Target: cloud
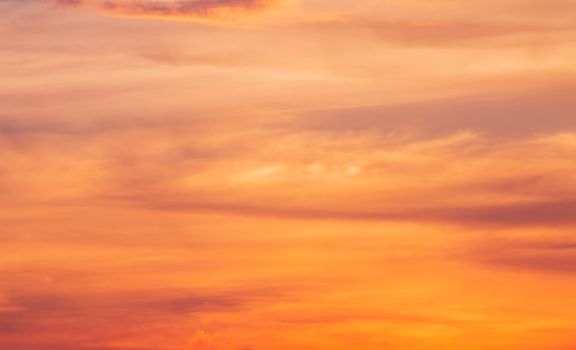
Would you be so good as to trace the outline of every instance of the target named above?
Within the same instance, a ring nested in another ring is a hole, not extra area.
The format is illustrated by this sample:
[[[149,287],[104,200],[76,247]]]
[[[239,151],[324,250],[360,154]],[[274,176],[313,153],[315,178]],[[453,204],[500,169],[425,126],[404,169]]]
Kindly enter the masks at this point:
[[[274,0],[126,0],[122,1],[100,0],[52,0],[56,5],[66,7],[81,7],[90,8],[111,14],[120,15],[172,19],[184,19],[197,20],[201,19],[219,21],[233,21],[238,19],[238,17],[249,13],[259,12],[270,7],[278,1]]]
[[[4,312],[0,311],[0,346],[14,346],[18,349],[68,349],[70,342],[74,342],[74,349],[97,350],[127,349],[132,350],[157,349],[157,346],[112,346],[117,336],[143,338],[142,330],[146,329],[158,332],[160,328],[169,328],[176,323],[188,320],[193,321],[194,315],[217,313],[232,313],[259,302],[273,298],[277,300],[283,294],[279,290],[250,288],[241,288],[208,292],[160,289],[155,290],[151,288],[140,290],[133,288],[127,291],[102,290],[102,289],[78,291],[76,286],[68,285],[68,290],[57,290],[52,287],[45,291],[17,290],[20,286],[13,286],[10,297],[12,304],[19,306],[12,311]],[[181,333],[179,337],[186,337]]]
[[[568,349],[557,340],[574,341],[574,229],[576,225],[576,138],[573,61],[573,1],[492,0],[368,1],[347,0],[225,1],[0,0],[0,39],[3,53],[0,57],[0,247],[0,348],[19,350],[237,350],[462,349]],[[197,26],[194,21],[224,24],[219,26]],[[174,20],[139,20],[148,17]]]
[[[559,33],[573,27],[563,26],[545,25],[530,23],[511,23],[507,21],[495,21],[471,19],[467,21],[454,19],[430,20],[414,18],[399,19],[395,21],[391,20],[385,21],[379,16],[361,18],[348,17],[344,16],[330,20],[314,20],[299,24],[300,28],[315,35],[323,35],[328,41],[336,35],[342,40],[355,40],[359,41],[368,40],[379,42],[384,45],[399,45],[411,47],[450,47],[459,46],[472,47],[476,45],[495,45],[497,39],[504,39],[508,37],[520,37],[527,34],[538,35],[555,32]]]
[[[480,206],[474,207],[450,208],[444,208],[437,210],[424,211],[420,213],[426,218],[450,221],[469,224],[504,226],[520,226],[527,227],[576,225],[576,219],[573,214],[576,209],[576,198],[572,199],[556,201],[547,201],[531,203],[519,203],[508,205]]]
[[[265,205],[237,202],[211,202],[204,200],[199,202],[174,200],[165,202],[157,197],[153,199],[137,198],[112,198],[128,206],[142,206],[159,210],[190,212],[215,212],[262,217],[272,217],[302,220],[346,220],[369,221],[403,221],[456,224],[470,226],[515,227],[547,227],[570,226],[576,225],[576,219],[573,214],[576,209],[576,198],[563,201],[548,201],[529,203],[518,203],[503,205],[438,206],[420,207],[410,207],[397,210],[386,207],[380,210],[374,208],[338,209],[310,206],[293,207]]]
[[[432,137],[450,134],[463,130],[469,130],[500,139],[520,138],[566,131],[576,131],[576,121],[571,113],[576,107],[574,99],[566,92],[574,87],[570,85],[534,91],[518,91],[497,95],[487,96],[479,95],[392,105],[329,109],[305,112],[301,121],[303,127],[327,131],[342,132],[359,132],[371,130],[392,131],[404,130],[410,132],[416,131]]]
[[[174,120],[153,122],[129,121],[78,124],[30,123],[12,120],[2,123],[0,141],[4,146],[0,154],[10,162],[0,166],[0,185],[6,190],[3,202],[12,204],[25,202],[71,204],[78,202],[98,206],[121,206],[183,212],[211,212],[252,216],[306,219],[431,222],[483,226],[564,226],[576,224],[572,213],[576,208],[576,190],[573,186],[573,167],[564,161],[574,153],[572,133],[551,132],[541,136],[533,134],[541,124],[539,111],[534,112],[536,126],[514,135],[494,117],[495,128],[481,118],[501,108],[508,110],[516,108],[499,102],[485,107],[486,112],[478,112],[478,125],[470,124],[471,129],[487,132],[478,126],[486,125],[495,130],[495,136],[478,134],[472,131],[456,131],[461,127],[446,122],[446,118],[458,118],[461,106],[457,101],[454,112],[444,107],[432,114],[427,124],[434,129],[437,118],[443,118],[442,129],[434,132],[402,131],[405,127],[392,121],[372,119],[374,123],[388,123],[390,129],[380,130],[364,127],[335,132],[326,126],[304,129],[300,126],[245,127],[242,131],[219,128],[216,122],[178,122]],[[557,117],[560,128],[567,128],[568,115]],[[408,115],[420,110],[423,122],[426,108],[417,105]],[[350,123],[360,123],[364,113],[355,113],[361,118],[350,119]],[[535,153],[539,157],[530,164],[526,163]],[[470,106],[470,111],[481,110]]]
[[[481,239],[475,242],[472,256],[477,260],[483,263],[494,266],[527,271],[534,273],[558,273],[562,274],[567,273],[571,274],[576,273],[576,241],[569,234],[559,235],[558,232],[545,232],[544,234],[528,236],[529,237],[518,237],[512,234]]]

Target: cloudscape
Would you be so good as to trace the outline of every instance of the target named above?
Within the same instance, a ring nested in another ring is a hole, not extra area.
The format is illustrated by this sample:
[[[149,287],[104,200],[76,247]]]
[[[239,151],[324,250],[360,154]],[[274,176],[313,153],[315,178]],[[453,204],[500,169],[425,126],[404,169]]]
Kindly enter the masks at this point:
[[[576,49],[576,1],[563,0],[0,0],[0,350],[576,350]]]

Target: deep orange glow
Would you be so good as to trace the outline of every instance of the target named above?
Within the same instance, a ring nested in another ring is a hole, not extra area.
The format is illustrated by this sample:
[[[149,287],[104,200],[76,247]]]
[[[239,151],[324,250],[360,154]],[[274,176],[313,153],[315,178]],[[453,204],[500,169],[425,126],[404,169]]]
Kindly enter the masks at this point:
[[[151,1],[0,0],[0,350],[576,350],[576,82],[576,1],[506,0],[297,0],[288,1],[212,0]]]

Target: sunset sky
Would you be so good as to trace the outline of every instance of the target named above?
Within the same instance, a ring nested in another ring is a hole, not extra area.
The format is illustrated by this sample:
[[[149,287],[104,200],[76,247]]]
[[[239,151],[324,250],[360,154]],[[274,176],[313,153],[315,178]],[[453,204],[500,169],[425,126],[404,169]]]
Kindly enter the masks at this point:
[[[0,0],[0,350],[576,350],[576,0]]]

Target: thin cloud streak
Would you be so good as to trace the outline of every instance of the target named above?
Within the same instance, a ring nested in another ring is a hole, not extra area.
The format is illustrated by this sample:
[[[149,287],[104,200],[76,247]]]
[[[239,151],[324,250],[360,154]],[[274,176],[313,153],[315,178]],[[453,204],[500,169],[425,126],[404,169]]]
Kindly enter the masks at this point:
[[[118,2],[102,0],[51,0],[55,5],[66,7],[83,7],[90,8],[110,14],[143,17],[171,19],[186,19],[195,20],[207,19],[217,21],[234,21],[240,16],[251,13],[262,11],[275,4],[278,0],[164,0],[160,1],[148,0],[135,0]]]

